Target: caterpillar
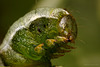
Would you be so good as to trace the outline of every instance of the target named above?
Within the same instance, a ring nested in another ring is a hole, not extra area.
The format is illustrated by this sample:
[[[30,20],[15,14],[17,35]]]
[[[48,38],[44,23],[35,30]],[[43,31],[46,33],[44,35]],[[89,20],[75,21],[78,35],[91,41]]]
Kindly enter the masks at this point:
[[[71,49],[75,48],[71,46],[66,43],[74,43],[77,36],[77,25],[74,18],[72,16],[68,11],[61,8],[38,8],[34,10],[33,10],[22,17],[13,24],[8,31],[0,47],[0,57],[1,57],[3,61],[5,66],[17,67],[18,66],[25,67],[23,66],[30,67],[28,66],[35,67],[51,67],[52,65],[50,61],[52,59],[57,58],[61,56],[64,56],[65,53],[70,51],[67,49]]]

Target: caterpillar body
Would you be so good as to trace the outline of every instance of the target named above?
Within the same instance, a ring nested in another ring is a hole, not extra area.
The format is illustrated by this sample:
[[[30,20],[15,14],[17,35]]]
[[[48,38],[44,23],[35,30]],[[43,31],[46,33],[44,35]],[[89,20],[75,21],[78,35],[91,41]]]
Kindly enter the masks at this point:
[[[67,48],[68,49],[72,49],[74,48],[66,44],[69,43],[73,43],[75,40],[77,36],[77,26],[75,20],[68,11],[65,10],[61,8],[39,8],[35,10],[33,10],[27,14],[23,17],[22,17],[12,25],[8,31],[8,32],[5,37],[0,47],[0,55],[5,65],[9,66],[13,66],[15,67],[19,66],[24,67],[24,66],[43,67],[50,67],[52,66],[50,60],[54,58],[57,58],[64,55],[65,52],[68,52]]]

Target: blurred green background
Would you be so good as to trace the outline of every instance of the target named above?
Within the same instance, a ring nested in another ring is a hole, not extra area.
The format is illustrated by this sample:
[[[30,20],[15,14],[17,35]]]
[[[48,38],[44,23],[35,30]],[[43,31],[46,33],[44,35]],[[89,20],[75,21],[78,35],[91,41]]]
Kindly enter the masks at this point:
[[[100,67],[100,0],[62,0],[62,2],[57,6],[61,8],[66,8],[74,17],[76,20],[78,28],[78,37],[77,37],[75,45],[76,45],[77,49],[73,50],[71,51],[73,52],[67,53],[66,54],[66,55],[57,59],[52,60],[52,63],[55,65],[61,65],[65,67]],[[35,7],[35,9],[37,4],[39,5],[38,3],[42,2],[44,0],[0,0],[0,43],[2,43],[2,41],[10,26],[19,18],[23,16],[28,12]],[[56,0],[56,4],[58,1]],[[40,7],[42,7],[41,4]],[[47,0],[49,1],[51,0]]]

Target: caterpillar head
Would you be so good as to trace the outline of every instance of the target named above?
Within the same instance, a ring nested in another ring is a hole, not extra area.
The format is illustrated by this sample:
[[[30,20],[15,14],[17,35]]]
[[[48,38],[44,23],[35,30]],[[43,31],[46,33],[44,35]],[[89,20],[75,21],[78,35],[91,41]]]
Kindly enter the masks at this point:
[[[74,41],[77,35],[77,28],[75,20],[71,15],[65,15],[67,16],[63,16],[60,21],[59,24],[59,29],[60,35],[65,37],[67,42],[75,43],[74,42]]]
[[[60,46],[56,48],[58,49],[54,51],[56,52],[52,55],[52,58],[57,58],[61,56],[64,56],[65,51],[66,52],[70,52],[71,50],[69,49],[73,49],[75,48],[71,46],[66,43],[75,43],[75,40],[77,36],[77,26],[75,20],[70,14],[65,14],[67,15],[62,15],[62,18],[60,15],[60,19],[58,23],[58,31],[59,33],[55,39],[56,39],[56,43],[57,45],[55,46]],[[58,41],[58,42],[57,43],[57,41]]]

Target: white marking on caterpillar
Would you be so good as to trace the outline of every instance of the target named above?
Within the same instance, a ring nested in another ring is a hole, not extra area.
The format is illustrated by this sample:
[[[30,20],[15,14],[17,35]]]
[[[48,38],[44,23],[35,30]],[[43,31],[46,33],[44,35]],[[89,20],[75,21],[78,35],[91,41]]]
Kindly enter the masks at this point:
[[[63,17],[60,22],[59,25],[60,27],[64,29],[66,25],[67,20],[66,17]],[[66,22],[65,23],[65,21],[66,21]]]

